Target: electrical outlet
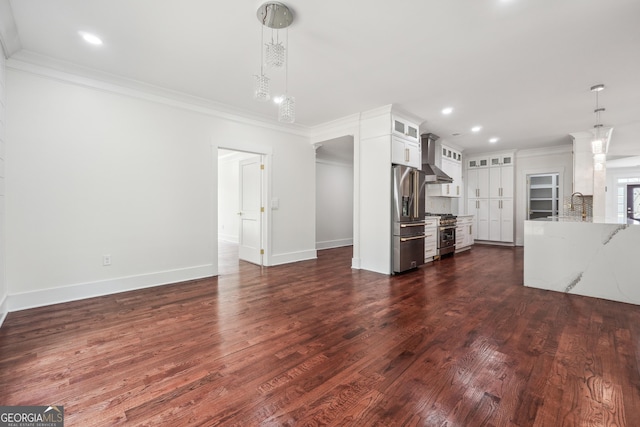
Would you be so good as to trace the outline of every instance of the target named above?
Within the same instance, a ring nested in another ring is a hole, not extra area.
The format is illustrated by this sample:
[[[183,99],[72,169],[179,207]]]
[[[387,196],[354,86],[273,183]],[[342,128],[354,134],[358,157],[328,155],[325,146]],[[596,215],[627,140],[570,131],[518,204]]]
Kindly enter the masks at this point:
[[[111,255],[106,254],[108,255],[103,255],[103,266],[110,266],[111,264]]]

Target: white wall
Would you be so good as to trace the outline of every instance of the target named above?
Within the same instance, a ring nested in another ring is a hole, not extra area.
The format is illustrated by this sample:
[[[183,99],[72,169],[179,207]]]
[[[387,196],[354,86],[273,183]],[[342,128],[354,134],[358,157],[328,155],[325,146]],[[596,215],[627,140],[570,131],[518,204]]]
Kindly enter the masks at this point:
[[[6,134],[6,92],[5,85],[6,61],[2,44],[0,44],[0,326],[8,313],[7,299],[8,292],[5,277],[5,183],[5,156]]]
[[[317,210],[316,233],[316,249],[322,249],[352,245],[353,241],[353,165],[316,161],[316,202]]]
[[[559,200],[563,200],[564,196],[572,194],[573,168],[572,145],[565,145],[563,146],[526,150],[521,150],[516,152],[515,175],[515,244],[518,246],[524,246],[524,222],[527,217],[527,183],[526,179],[528,175],[534,174],[551,173],[558,173],[561,184],[559,191]]]
[[[49,78],[46,72],[31,73],[12,68],[10,61],[7,73],[7,156],[12,159],[6,169],[7,224],[6,245],[6,275],[10,311],[25,308],[217,274],[217,146],[267,154],[268,194],[281,198],[279,210],[266,213],[269,228],[265,263],[269,265],[315,257],[314,151],[306,137],[219,114],[170,102],[153,102],[139,92],[118,89],[83,79],[77,85],[72,76]],[[104,268],[102,261],[105,254],[111,255],[112,265]]]

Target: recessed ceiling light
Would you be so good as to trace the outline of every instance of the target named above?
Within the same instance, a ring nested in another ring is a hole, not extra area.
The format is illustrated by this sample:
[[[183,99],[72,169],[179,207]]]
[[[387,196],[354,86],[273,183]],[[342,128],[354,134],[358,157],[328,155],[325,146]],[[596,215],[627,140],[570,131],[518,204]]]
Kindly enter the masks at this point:
[[[471,128],[472,133],[473,132],[477,132],[476,133],[480,131],[483,128],[480,126],[475,126]]]
[[[443,109],[442,110],[442,114],[447,115],[451,114],[453,112],[453,108],[451,107],[447,107]]]
[[[284,98],[283,96],[276,96],[273,98],[273,102],[276,104],[278,104],[282,103],[282,102]]]
[[[80,36],[88,43],[94,45],[102,45],[103,41],[97,36],[93,34],[82,31],[79,31]]]
[[[495,137],[493,137],[489,139],[490,144],[491,143],[495,143],[498,142],[499,138]]]

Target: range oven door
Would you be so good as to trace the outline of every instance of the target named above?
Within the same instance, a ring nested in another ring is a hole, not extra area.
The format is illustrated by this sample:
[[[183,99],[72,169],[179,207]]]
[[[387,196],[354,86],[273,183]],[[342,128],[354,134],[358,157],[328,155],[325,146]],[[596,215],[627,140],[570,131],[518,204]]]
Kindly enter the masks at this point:
[[[455,252],[455,242],[456,238],[455,231],[455,226],[445,226],[443,227],[439,227],[438,253],[440,256]]]

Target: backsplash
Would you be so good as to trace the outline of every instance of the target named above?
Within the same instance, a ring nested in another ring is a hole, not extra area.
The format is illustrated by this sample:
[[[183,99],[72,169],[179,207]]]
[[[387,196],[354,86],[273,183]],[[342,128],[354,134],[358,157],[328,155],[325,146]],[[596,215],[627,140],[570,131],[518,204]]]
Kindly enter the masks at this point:
[[[571,196],[564,197],[563,206],[564,216],[574,217],[581,218],[583,209],[582,204],[584,200],[584,206],[587,218],[591,218],[593,215],[593,196],[583,196],[585,197],[575,196],[573,198],[573,206],[572,203]]]
[[[430,196],[426,196],[426,212],[435,213],[451,213],[455,215],[461,214],[459,211],[459,199],[455,198],[446,197]]]

